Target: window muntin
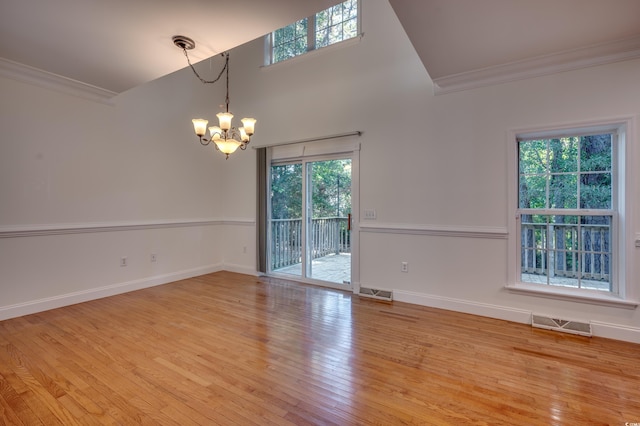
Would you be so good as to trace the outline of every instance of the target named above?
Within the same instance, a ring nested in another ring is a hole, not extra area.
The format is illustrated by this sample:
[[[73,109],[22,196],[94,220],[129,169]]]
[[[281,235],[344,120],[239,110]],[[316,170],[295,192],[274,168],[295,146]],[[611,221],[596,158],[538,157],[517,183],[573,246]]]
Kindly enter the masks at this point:
[[[521,282],[612,292],[616,291],[612,274],[616,238],[614,230],[615,216],[613,151],[616,133],[607,133],[543,138],[518,139],[518,216],[520,220],[520,278]]]
[[[269,46],[266,63],[273,64],[301,55],[307,52],[331,45],[356,37],[359,32],[359,21],[358,16],[359,0],[348,0],[344,2],[324,10],[314,15],[279,29],[267,36]]]

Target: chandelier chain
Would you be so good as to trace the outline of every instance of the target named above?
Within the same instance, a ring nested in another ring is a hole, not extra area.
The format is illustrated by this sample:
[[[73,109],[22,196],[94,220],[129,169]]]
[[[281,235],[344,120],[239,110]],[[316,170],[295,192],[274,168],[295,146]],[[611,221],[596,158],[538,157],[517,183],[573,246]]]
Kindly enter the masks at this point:
[[[228,67],[228,61],[229,53],[221,54],[226,56],[226,60],[225,65],[221,70],[218,76],[213,80],[206,80],[200,76],[200,75],[192,64],[188,55],[187,49],[183,47],[183,52],[187,60],[188,64],[196,76],[201,82],[205,84],[209,84],[216,83],[220,79],[222,75]],[[227,80],[228,78],[228,72],[227,74]]]

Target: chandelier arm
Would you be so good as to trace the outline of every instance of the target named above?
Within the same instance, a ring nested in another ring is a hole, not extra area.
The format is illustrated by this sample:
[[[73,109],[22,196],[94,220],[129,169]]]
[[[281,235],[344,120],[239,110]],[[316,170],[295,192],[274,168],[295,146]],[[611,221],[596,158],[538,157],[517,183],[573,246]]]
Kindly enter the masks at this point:
[[[226,61],[224,66],[221,70],[218,76],[213,80],[206,80],[201,77],[192,64],[188,55],[187,49],[183,47],[183,52],[191,69],[198,79],[204,84],[209,84],[216,83],[221,77],[224,71],[228,69],[228,58],[229,54],[226,52]],[[227,81],[228,79],[228,70],[227,72]],[[227,84],[228,86],[228,81]]]

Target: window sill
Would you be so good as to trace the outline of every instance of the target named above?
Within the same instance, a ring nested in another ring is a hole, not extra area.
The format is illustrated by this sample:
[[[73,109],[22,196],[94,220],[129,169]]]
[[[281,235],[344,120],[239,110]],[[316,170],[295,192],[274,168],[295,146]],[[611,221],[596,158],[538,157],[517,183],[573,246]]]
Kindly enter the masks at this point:
[[[508,285],[505,288],[510,292],[554,299],[605,306],[628,309],[636,309],[639,303],[638,301],[624,300],[617,296],[588,291],[589,290],[576,290],[559,287],[543,287],[535,284],[519,283]]]

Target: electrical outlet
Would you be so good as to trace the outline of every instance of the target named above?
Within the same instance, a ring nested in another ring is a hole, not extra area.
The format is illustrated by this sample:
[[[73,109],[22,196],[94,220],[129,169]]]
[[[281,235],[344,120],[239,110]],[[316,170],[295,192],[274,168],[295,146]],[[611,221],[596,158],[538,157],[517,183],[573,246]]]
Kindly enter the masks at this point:
[[[247,247],[245,246],[243,246],[243,254],[246,254],[247,252]]]
[[[122,267],[126,267],[127,265],[127,257],[121,257],[120,262],[120,266]]]
[[[150,257],[150,261],[152,262],[156,262],[157,260],[157,254],[153,253],[151,253]]]
[[[408,273],[408,262],[403,261],[402,263],[401,261],[401,272]]]

